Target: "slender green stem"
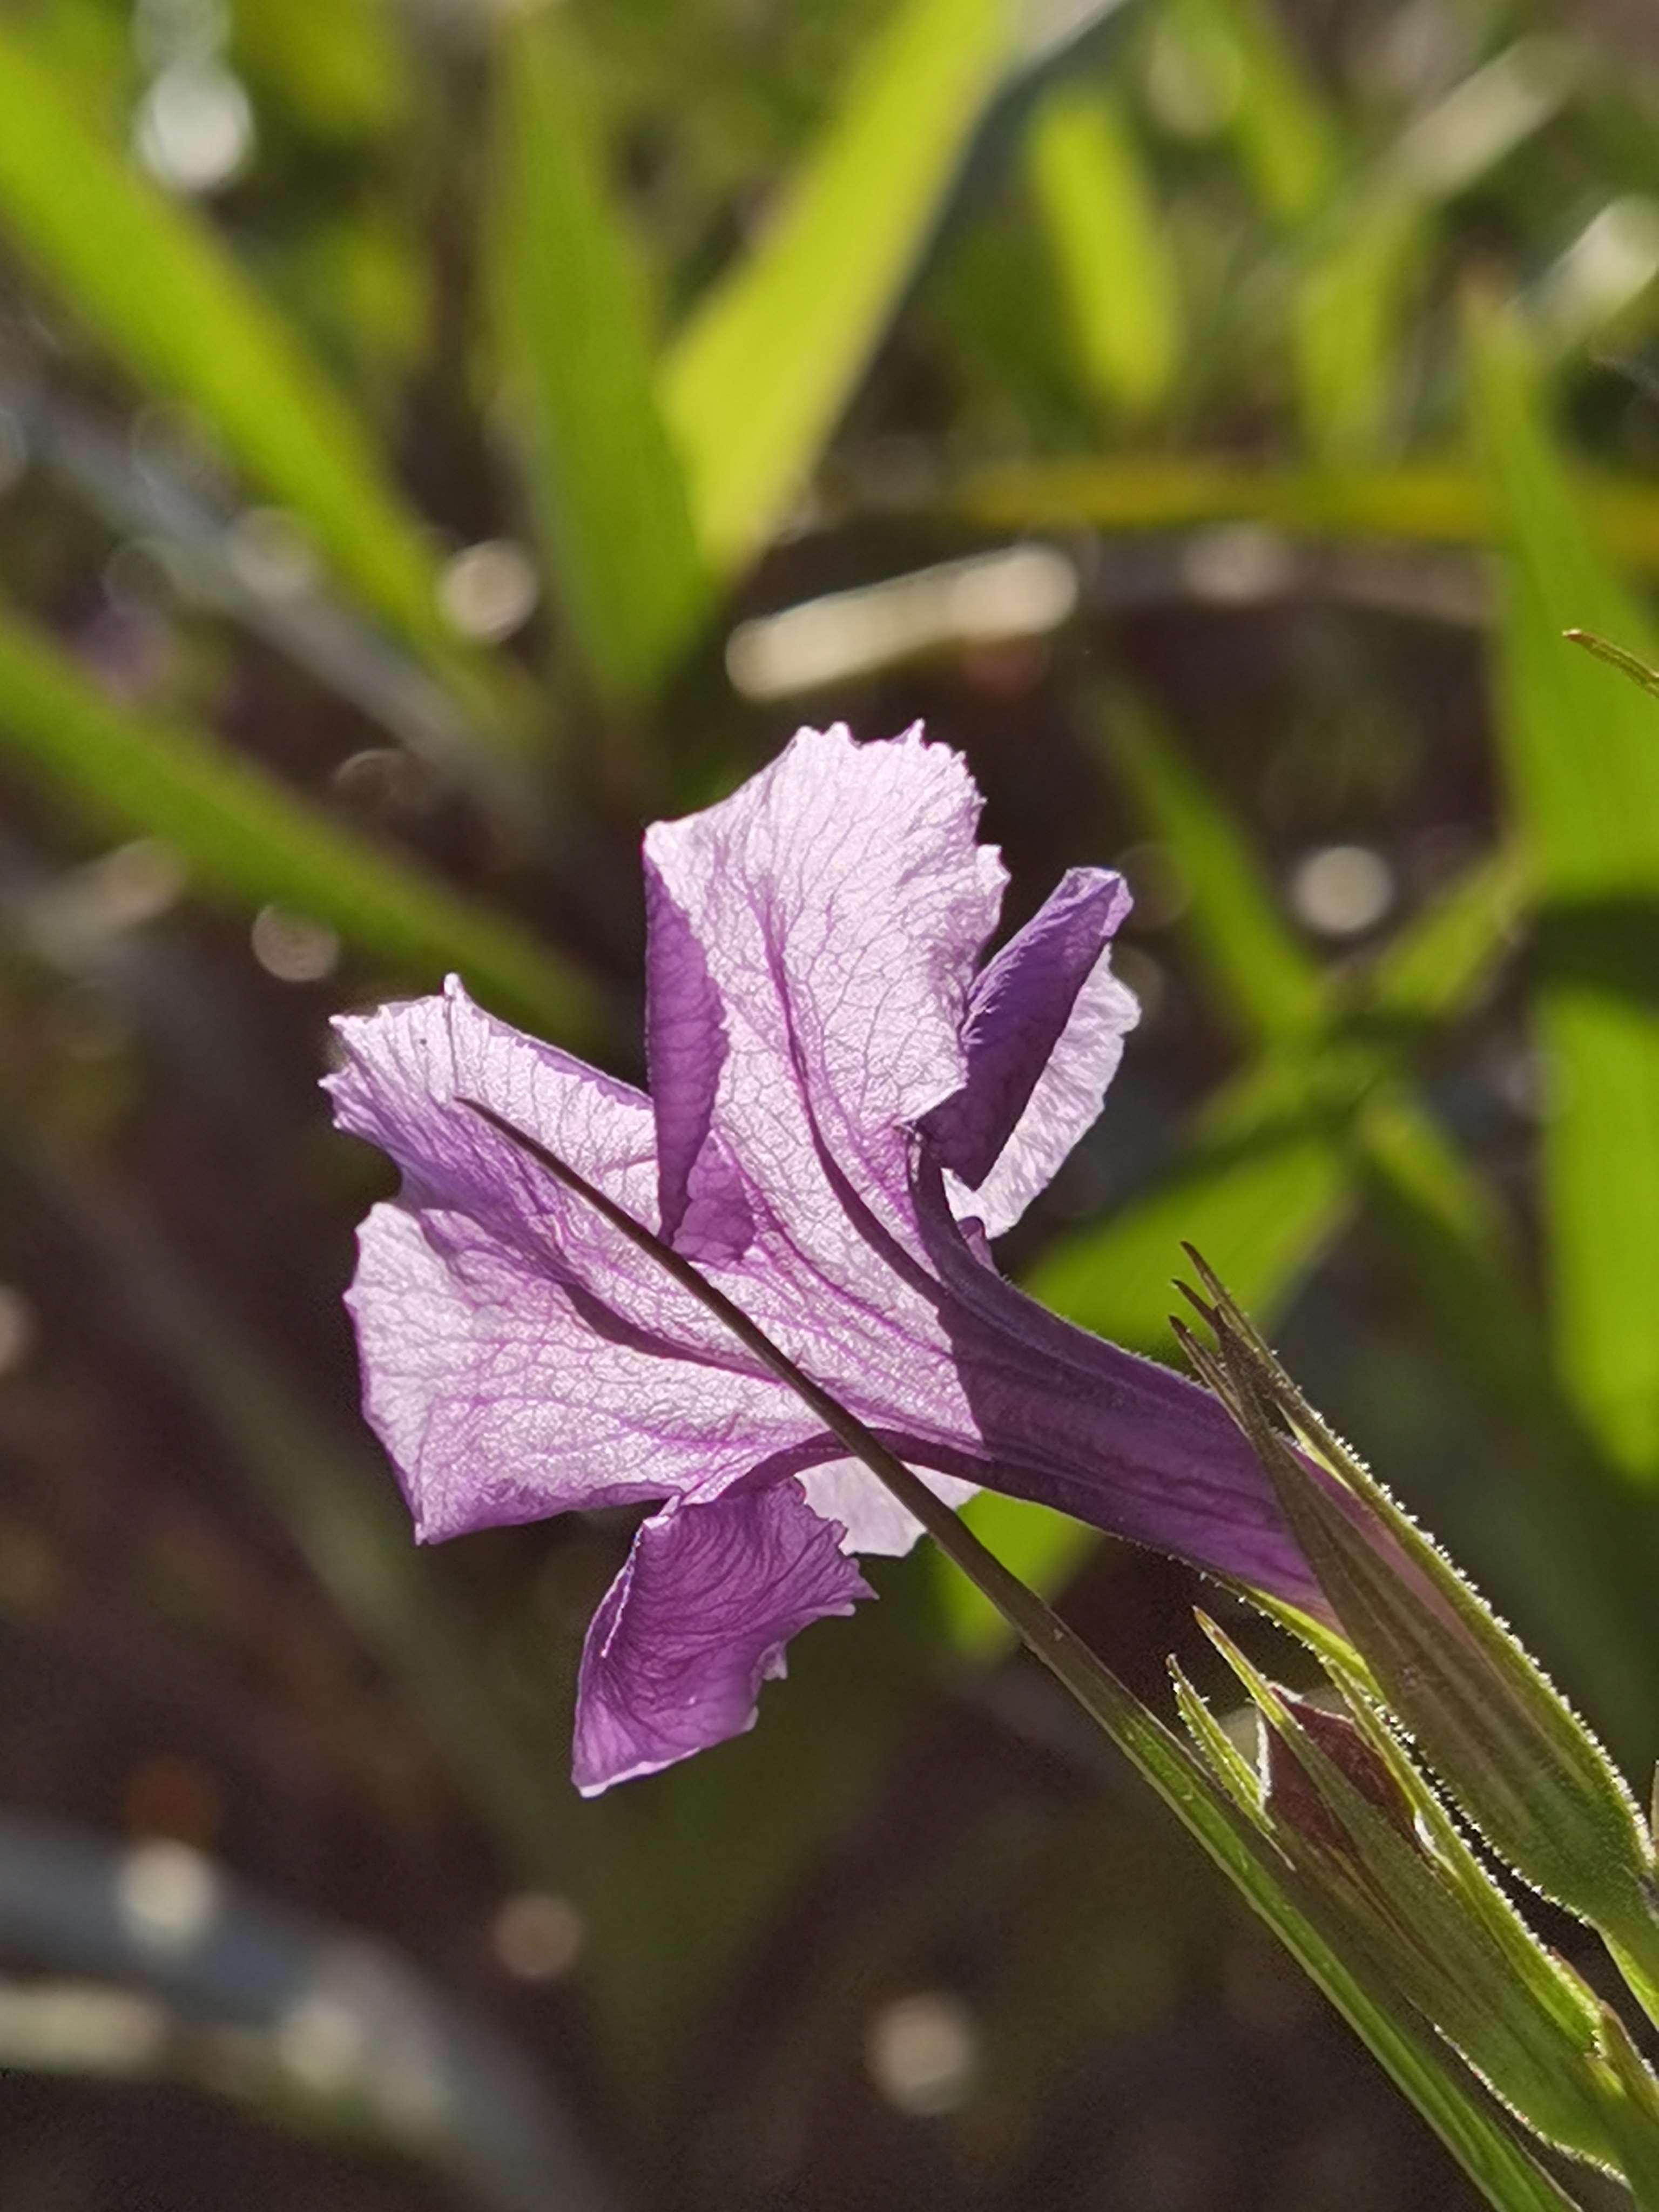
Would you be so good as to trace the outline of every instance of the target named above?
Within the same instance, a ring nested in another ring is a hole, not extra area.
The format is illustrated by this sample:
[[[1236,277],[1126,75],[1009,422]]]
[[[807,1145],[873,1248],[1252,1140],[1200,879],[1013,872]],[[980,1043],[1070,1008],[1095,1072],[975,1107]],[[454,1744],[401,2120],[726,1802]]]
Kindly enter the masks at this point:
[[[805,1403],[849,1453],[873,1472],[1084,1707],[1115,1733],[1148,1717],[1140,1705],[1073,1631],[1000,1560],[939,1497],[866,1426],[793,1363],[750,1318],[700,1271],[556,1155],[478,1101],[459,1100],[590,1206],[720,1319],[735,1337]]]
[[[1325,1926],[1316,1900],[1295,1888],[1289,1867],[1240,1808],[1218,1792],[1186,1746],[1109,1670],[1076,1634],[995,1557],[960,1519],[855,1416],[814,1382],[699,1270],[551,1152],[481,1103],[459,1099],[590,1206],[690,1294],[809,1407],[842,1444],[888,1487],[1122,1753],[1213,1861],[1279,1936],[1297,1961],[1352,2027],[1498,2212],[1579,2212],[1575,2203],[1487,2106],[1433,2031],[1393,1993],[1368,1985],[1349,1964],[1339,1937]]]

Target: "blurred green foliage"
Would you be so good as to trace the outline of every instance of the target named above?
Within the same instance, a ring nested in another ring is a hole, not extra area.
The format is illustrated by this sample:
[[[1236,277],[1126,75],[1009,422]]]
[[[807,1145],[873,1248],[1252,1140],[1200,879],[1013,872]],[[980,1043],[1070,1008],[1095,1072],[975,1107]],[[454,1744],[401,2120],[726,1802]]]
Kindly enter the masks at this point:
[[[1141,900],[1127,960],[1147,1013],[1103,1127],[1010,1252],[1035,1292],[1090,1328],[1169,1357],[1167,1280],[1185,1237],[1306,1352],[1305,1371],[1534,1635],[1621,1753],[1654,1752],[1659,1330],[1646,1272],[1659,1226],[1659,705],[1560,640],[1580,625],[1653,660],[1644,582],[1659,568],[1659,61],[1640,15],[1559,0],[1380,0],[1339,11],[1289,0],[569,0],[543,9],[349,0],[14,0],[0,12],[0,766],[3,1164],[42,1210],[0,1262],[52,1315],[57,1249],[141,1326],[144,1355],[260,1504],[237,1542],[293,1545],[319,1609],[371,1662],[428,1756],[477,1893],[525,1881],[574,1899],[588,1936],[547,2069],[585,2082],[592,2130],[645,2201],[855,2202],[878,2171],[950,2203],[1066,2202],[1063,2081],[1164,2021],[1231,1942],[1199,1875],[1171,1901],[1149,1834],[1040,1712],[979,1601],[930,1559],[894,1567],[880,1607],[810,1638],[753,1738],[590,1808],[552,1789],[580,1626],[617,1543],[607,1525],[522,1533],[413,1569],[350,1401],[334,1299],[374,1170],[326,1141],[309,1091],[332,1006],[461,973],[504,1014],[637,1073],[638,828],[731,787],[807,717],[883,735],[920,710],[980,769],[1027,904],[1062,864],[1125,856]],[[919,2151],[873,2108],[859,2040],[886,2001],[957,1977],[994,2058]],[[970,1511],[992,1545],[1109,1638],[1119,1600],[1143,1658],[1183,1634],[1182,1599],[1058,1519],[988,1498]],[[1014,544],[1051,548],[1072,584],[1044,612],[934,596],[931,629],[829,619],[817,659],[771,619],[794,606]],[[79,1551],[31,1492],[0,1527],[0,1607],[21,1638],[58,1633],[7,1560]],[[408,1808],[356,1738],[344,1762],[388,1835]],[[1259,2186],[1182,2202],[1316,2204],[1264,2153]],[[1143,1956],[1123,1928],[1153,1910],[1170,1929]],[[921,1775],[951,1816],[902,1810]],[[958,1734],[969,1782],[938,1784]],[[1121,2202],[1162,2201],[1126,2166]]]

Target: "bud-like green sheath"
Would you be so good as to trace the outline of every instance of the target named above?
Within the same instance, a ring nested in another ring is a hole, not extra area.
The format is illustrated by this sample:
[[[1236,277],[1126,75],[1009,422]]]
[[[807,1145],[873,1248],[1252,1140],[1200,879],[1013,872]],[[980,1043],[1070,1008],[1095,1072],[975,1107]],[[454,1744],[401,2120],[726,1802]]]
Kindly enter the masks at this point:
[[[1632,1794],[1593,1736],[1506,1627],[1307,1404],[1220,1286],[1205,1271],[1214,1308],[1201,1308],[1217,1330],[1217,1351],[1188,1346],[1255,1444],[1289,1522],[1370,1678],[1432,1769],[1498,1855],[1530,1885],[1599,1928],[1616,1951],[1650,1957],[1656,1938],[1654,1850]]]
[[[1202,1625],[1238,1674],[1264,1723],[1263,1806],[1272,1835],[1304,1877],[1317,1885],[1374,1966],[1468,2061],[1504,2101],[1549,2142],[1600,2164],[1614,2163],[1618,2154],[1595,2073],[1597,2014],[1595,2001],[1545,1951],[1433,1803],[1427,1784],[1357,1707],[1340,1714],[1313,1706],[1267,1682],[1218,1628],[1200,1615]]]

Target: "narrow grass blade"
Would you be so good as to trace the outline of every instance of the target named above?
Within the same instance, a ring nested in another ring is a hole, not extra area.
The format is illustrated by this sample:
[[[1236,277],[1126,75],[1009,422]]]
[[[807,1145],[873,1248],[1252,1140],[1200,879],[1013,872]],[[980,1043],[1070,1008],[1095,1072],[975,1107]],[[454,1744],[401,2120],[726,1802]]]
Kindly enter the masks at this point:
[[[1603,2070],[1603,2109],[1619,2148],[1619,2157],[1638,2207],[1659,2204],[1659,2085],[1622,2020],[1604,2002],[1599,2007]]]
[[[192,410],[261,495],[292,510],[313,538],[336,578],[464,690],[468,704],[477,702],[482,679],[445,624],[435,597],[436,560],[423,527],[394,492],[361,424],[289,325],[256,292],[204,218],[143,178],[111,149],[36,55],[23,29],[9,21],[0,31],[0,228],[64,305],[143,389]]]
[[[1649,664],[1659,658],[1659,644],[1645,614],[1613,574],[1580,513],[1548,438],[1524,343],[1516,326],[1488,313],[1471,320],[1474,400],[1504,552],[1504,590],[1496,671],[1500,735],[1510,794],[1540,895],[1553,905],[1627,901],[1626,938],[1659,891],[1659,709],[1617,669],[1602,665],[1564,640],[1567,628],[1588,628]],[[1651,1326],[1650,1267],[1659,1231],[1659,1018],[1560,963],[1558,941],[1546,927],[1538,1019],[1551,1097],[1544,1133],[1544,1182],[1556,1344],[1568,1383],[1608,1449],[1634,1480],[1659,1481],[1659,1333]],[[1659,956],[1651,927],[1626,949],[1638,964]]]
[[[1625,1954],[1648,1966],[1659,1955],[1659,1921],[1652,1915],[1654,1847],[1629,1788],[1583,1721],[1470,1583],[1314,1410],[1202,1255],[1188,1246],[1206,1296],[1186,1293],[1216,1336],[1213,1354],[1182,1330],[1183,1349],[1227,1405],[1268,1473],[1284,1514],[1371,1682],[1469,1820],[1521,1879],[1598,1929],[1623,1965]]]
[[[1285,918],[1242,824],[1194,770],[1148,705],[1120,686],[1101,696],[1093,718],[1101,742],[1117,773],[1127,781],[1150,833],[1171,848],[1188,899],[1182,923],[1238,1026],[1261,1043],[1305,1037],[1317,1028],[1356,1020],[1398,1026],[1429,1025],[1466,1003],[1518,924],[1527,875],[1519,848],[1508,848],[1471,868],[1389,942],[1361,975],[1333,988]]]
[[[693,514],[705,556],[721,571],[738,569],[764,544],[788,507],[853,391],[931,235],[974,131],[1013,53],[1014,12],[1003,0],[902,0],[885,31],[872,46],[839,111],[800,170],[761,243],[699,301],[663,364],[663,404],[690,472]]]
[[[232,64],[250,82],[257,97],[264,93],[315,138],[331,145],[350,147],[377,137],[407,120],[416,95],[403,25],[382,0],[236,0],[229,10]]]
[[[1179,374],[1183,337],[1178,270],[1123,103],[1105,88],[1065,87],[1048,96],[1031,121],[1027,145],[1028,171],[1046,242],[1064,301],[1079,368],[1089,386],[1113,409],[1134,416],[1150,414],[1169,398]]]
[[[1262,1780],[1211,1711],[1173,1655],[1168,1663],[1182,1719],[1214,1777],[1241,1811],[1266,1833],[1268,1830]]]
[[[1520,847],[1511,842],[1471,866],[1381,952],[1365,977],[1362,1004],[1366,1014],[1387,1023],[1431,1025],[1466,1007],[1519,932],[1530,879]]]
[[[495,337],[537,520],[561,588],[561,604],[592,689],[607,704],[626,706],[647,698],[686,644],[708,599],[707,581],[693,532],[684,479],[658,410],[642,270],[609,193],[580,83],[580,58],[568,23],[555,13],[527,11],[505,22],[498,34],[490,249]]]
[[[1395,400],[1404,329],[1414,287],[1425,272],[1433,236],[1429,214],[1421,201],[1399,190],[1377,189],[1340,204],[1307,240],[1291,305],[1292,347],[1301,426],[1312,452],[1334,466],[1373,457],[1385,443]]]
[[[1284,225],[1297,225],[1318,211],[1336,185],[1341,169],[1340,127],[1282,29],[1273,0],[1179,0],[1174,15],[1208,76],[1231,93],[1231,131],[1243,166],[1265,211]]]
[[[1291,1286],[1346,1214],[1350,1177],[1336,1142],[1352,1106],[1312,1093],[1300,1060],[1268,1062],[1228,1084],[1200,1119],[1196,1143],[1149,1191],[1128,1202],[1102,1227],[1081,1232],[1053,1247],[1025,1279],[1033,1295],[1082,1326],[1139,1349],[1170,1354],[1168,1276],[1183,1237],[1197,1238],[1192,1224],[1201,1222],[1242,1273],[1253,1310],[1276,1310]]]
[[[1401,1049],[1468,1004],[1508,941],[1524,880],[1520,856],[1509,850],[1480,864],[1402,931],[1360,977],[1332,991],[1280,919],[1241,829],[1133,701],[1110,700],[1102,732],[1117,766],[1130,777],[1150,826],[1171,847],[1192,889],[1188,927],[1240,1024],[1279,1043],[1220,1091],[1199,1119],[1195,1144],[1164,1179],[1103,1226],[1065,1241],[1048,1254],[1029,1279],[1035,1295],[1096,1332],[1147,1351],[1170,1348],[1164,1287],[1170,1257],[1184,1238],[1230,1258],[1214,1262],[1250,1310],[1269,1312],[1344,1216],[1352,1188],[1345,1148],[1356,1109],[1401,1063]]]
[[[1101,696],[1090,719],[1114,770],[1126,782],[1149,835],[1171,848],[1188,899],[1182,925],[1215,981],[1229,1016],[1252,1040],[1263,1042],[1306,1033],[1326,1012],[1326,994],[1319,965],[1298,940],[1238,823],[1187,759],[1149,704],[1121,685]]]
[[[471,905],[414,863],[398,859],[326,818],[265,771],[193,727],[124,709],[109,701],[44,636],[0,608],[0,742],[93,819],[131,834],[154,836],[176,852],[203,890],[245,907],[277,902],[335,928],[345,941],[415,981],[434,982],[452,967],[464,973],[484,1000],[568,1044],[591,1039],[599,1031],[599,1003],[586,981],[562,957],[504,920]]]
[[[1651,696],[1659,698],[1659,672],[1633,654],[1611,641],[1583,629],[1571,627],[1563,633],[1566,640],[1584,648],[1595,657],[1620,670]]]
[[[1181,456],[1089,456],[987,467],[961,480],[947,503],[962,520],[993,532],[1092,526],[1114,532],[1173,531],[1222,522],[1250,521],[1313,539],[1381,539],[1406,544],[1474,547],[1490,543],[1494,528],[1487,489],[1472,471],[1456,465],[1416,463],[1388,468],[1348,466],[1316,472],[1195,454]],[[1645,573],[1659,573],[1659,494],[1644,486],[1586,474],[1581,483],[1586,513],[1609,552]]]
[[[1413,122],[1374,167],[1308,228],[1292,307],[1293,346],[1303,424],[1313,450],[1331,465],[1363,460],[1386,442],[1410,307],[1431,276],[1440,210],[1471,188],[1553,116],[1568,93],[1570,80],[1560,51],[1541,40],[1522,40],[1472,72]]]
[[[1364,1108],[1359,1179],[1366,1218],[1385,1269],[1401,1285],[1411,1324],[1451,1389],[1475,1405],[1502,1452],[1503,1487],[1452,1486],[1444,1509],[1464,1515],[1446,1530],[1455,1553],[1476,1552],[1526,1589],[1556,1651],[1570,1657],[1589,1706],[1615,1746],[1644,1757],[1659,1734],[1659,1692],[1652,1662],[1652,1592],[1659,1577],[1659,1536],[1649,1508],[1620,1481],[1569,1401],[1550,1356],[1542,1316],[1528,1289],[1523,1260],[1496,1200],[1426,1118],[1396,1091],[1383,1090]]]
[[[1200,1613],[1200,1623],[1238,1676],[1268,1727],[1267,1810],[1286,1854],[1328,1893],[1388,1977],[1539,2135],[1577,2156],[1607,2165],[1614,2157],[1592,2075],[1597,2016],[1580,1983],[1548,1954],[1435,1799],[1426,1784],[1357,1695],[1338,1714],[1279,1692],[1214,1623]]]

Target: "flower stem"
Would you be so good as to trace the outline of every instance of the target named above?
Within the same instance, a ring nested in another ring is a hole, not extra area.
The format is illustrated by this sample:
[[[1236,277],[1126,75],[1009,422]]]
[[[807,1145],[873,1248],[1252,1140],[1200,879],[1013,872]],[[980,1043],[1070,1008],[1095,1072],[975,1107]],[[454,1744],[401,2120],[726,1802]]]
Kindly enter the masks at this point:
[[[1121,1742],[1124,1733],[1154,1719],[1057,1613],[1011,1571],[942,1500],[861,1421],[796,1365],[765,1333],[697,1268],[555,1153],[482,1103],[465,1097],[458,1100],[584,1200],[635,1248],[645,1253],[720,1320],[744,1346],[807,1405],[853,1457],[862,1462],[915,1518],[1042,1662],[1097,1721]]]
[[[1064,1622],[996,1558],[946,1504],[867,1427],[800,1369],[749,1317],[696,1267],[548,1149],[478,1102],[459,1100],[540,1164],[685,1289],[811,1410],[848,1452],[880,1480],[1115,1745],[1280,1937],[1309,1974],[1349,2021],[1498,2212],[1579,2212],[1576,2203],[1483,2102],[1455,2059],[1422,2020],[1350,1959],[1312,1909],[1311,1900],[1288,1887],[1289,1866],[1237,1805],[1218,1791],[1185,1744],[1128,1690]]]

